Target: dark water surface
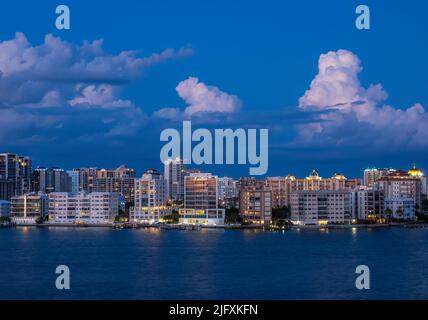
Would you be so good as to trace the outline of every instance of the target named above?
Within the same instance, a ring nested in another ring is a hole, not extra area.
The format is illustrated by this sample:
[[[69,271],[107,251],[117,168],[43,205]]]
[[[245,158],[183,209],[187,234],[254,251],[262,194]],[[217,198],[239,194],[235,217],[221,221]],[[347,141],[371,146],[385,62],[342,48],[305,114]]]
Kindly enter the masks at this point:
[[[232,230],[211,230],[191,231],[147,229],[114,231],[109,229],[87,228],[18,228],[0,230],[0,299],[428,299],[428,230],[398,228],[318,231],[314,230],[275,232]],[[55,289],[55,267],[62,264],[67,265],[71,271],[71,290],[63,291]],[[362,264],[369,266],[371,274],[371,290],[358,291],[355,287],[355,267]]]

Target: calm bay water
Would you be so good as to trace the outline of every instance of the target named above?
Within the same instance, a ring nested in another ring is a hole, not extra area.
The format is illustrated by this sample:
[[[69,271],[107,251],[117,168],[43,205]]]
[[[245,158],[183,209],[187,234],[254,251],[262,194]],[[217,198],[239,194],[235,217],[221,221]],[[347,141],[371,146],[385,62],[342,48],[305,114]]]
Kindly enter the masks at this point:
[[[0,299],[428,299],[428,230],[393,228],[383,229],[333,230],[327,231],[307,230],[284,232],[273,232],[230,230],[211,230],[191,231],[146,229],[134,230],[117,230],[90,228],[19,228],[0,230]],[[61,264],[69,266],[71,273],[71,291],[60,291],[55,288],[55,267]],[[369,265],[371,273],[371,290],[360,291],[355,288],[355,267],[361,264]]]

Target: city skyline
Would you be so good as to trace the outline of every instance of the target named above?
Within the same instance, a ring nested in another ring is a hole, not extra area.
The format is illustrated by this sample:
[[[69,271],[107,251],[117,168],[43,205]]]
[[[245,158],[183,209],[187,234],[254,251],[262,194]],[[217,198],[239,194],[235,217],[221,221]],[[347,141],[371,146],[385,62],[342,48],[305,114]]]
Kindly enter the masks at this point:
[[[356,170],[357,173],[354,175],[344,171],[339,168],[333,168],[321,170],[313,166],[305,169],[295,170],[292,169],[279,171],[279,174],[268,174],[260,176],[255,176],[249,175],[245,168],[242,175],[235,175],[228,170],[228,174],[221,174],[222,170],[218,171],[214,169],[222,167],[226,165],[196,165],[194,164],[186,165],[190,170],[194,169],[203,172],[213,173],[219,176],[230,177],[234,179],[238,179],[244,177],[251,177],[257,179],[264,179],[269,177],[284,176],[291,175],[297,177],[306,177],[310,176],[311,172],[315,170],[323,177],[331,177],[337,174],[341,174],[348,178],[364,178],[364,171],[371,169],[388,169],[408,171],[415,167],[424,173],[428,171],[423,168],[425,167],[414,161],[407,161],[404,166],[375,165],[367,166]],[[84,168],[102,170],[114,170],[122,167],[126,168],[135,169],[136,176],[140,177],[152,169],[162,172],[165,164],[161,163],[156,166],[148,164],[146,167],[138,167],[132,166],[126,163],[118,163],[118,165],[108,166],[98,165],[77,165],[68,167],[62,166],[59,164],[47,165],[36,163],[31,155],[21,154],[15,152],[1,151],[0,154],[13,154],[28,158],[32,160],[33,170],[40,169],[61,169],[65,171],[71,171],[75,169],[80,169]],[[177,159],[169,159],[173,161]]]

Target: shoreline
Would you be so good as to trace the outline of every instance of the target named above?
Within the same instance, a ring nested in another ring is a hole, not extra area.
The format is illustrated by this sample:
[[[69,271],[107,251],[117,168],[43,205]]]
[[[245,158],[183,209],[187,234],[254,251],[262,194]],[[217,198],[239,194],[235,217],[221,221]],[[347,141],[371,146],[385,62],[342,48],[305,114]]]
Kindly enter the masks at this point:
[[[388,224],[362,224],[340,225],[315,225],[295,226],[291,226],[283,228],[273,227],[265,227],[262,225],[226,225],[220,226],[192,225],[176,224],[154,225],[135,225],[131,226],[123,224],[124,225],[104,224],[79,225],[71,224],[41,224],[37,225],[23,224],[18,224],[10,226],[4,226],[1,228],[20,228],[24,227],[41,228],[100,228],[121,229],[134,229],[155,228],[163,230],[188,230],[211,229],[238,230],[249,230],[253,229],[271,231],[303,230],[346,229],[369,229],[373,228],[378,229],[394,227],[409,228],[428,228],[428,223],[392,223]]]

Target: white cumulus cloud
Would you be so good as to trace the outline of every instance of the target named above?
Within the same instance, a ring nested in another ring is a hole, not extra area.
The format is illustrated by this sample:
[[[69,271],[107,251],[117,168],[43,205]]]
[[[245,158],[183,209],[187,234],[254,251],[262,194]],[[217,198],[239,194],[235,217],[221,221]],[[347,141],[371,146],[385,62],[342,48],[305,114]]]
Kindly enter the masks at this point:
[[[187,106],[182,112],[180,108],[164,108],[159,110],[154,113],[157,117],[168,119],[173,119],[190,118],[194,116],[200,117],[209,114],[210,116],[231,114],[236,112],[240,109],[242,104],[240,100],[237,96],[221,91],[217,86],[211,86],[199,81],[198,77],[190,77],[187,79],[182,81],[177,85],[176,90],[179,96],[186,102]]]
[[[305,111],[322,111],[317,120],[308,124],[298,125],[299,143],[304,142],[311,143],[349,146],[354,145],[401,146],[413,146],[428,145],[428,114],[422,105],[418,103],[407,108],[396,108],[385,103],[388,96],[380,84],[372,85],[365,89],[361,84],[358,75],[363,69],[359,58],[352,52],[345,50],[339,50],[322,54],[319,59],[318,72],[307,91],[299,100],[299,107]]]

